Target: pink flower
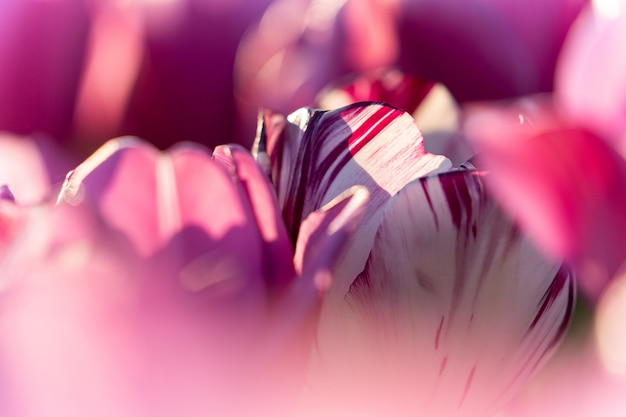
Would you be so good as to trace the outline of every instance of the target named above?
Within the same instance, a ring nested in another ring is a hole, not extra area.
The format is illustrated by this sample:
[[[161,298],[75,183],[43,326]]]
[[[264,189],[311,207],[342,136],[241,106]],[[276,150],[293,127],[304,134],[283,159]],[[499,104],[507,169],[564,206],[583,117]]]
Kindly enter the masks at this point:
[[[309,371],[308,396],[310,415],[357,412],[366,415],[400,415],[479,416],[497,412],[541,366],[561,341],[570,319],[574,301],[574,283],[570,274],[559,265],[544,259],[486,193],[481,171],[453,170],[445,158],[425,152],[420,133],[409,114],[388,105],[361,103],[328,112],[302,109],[285,118],[269,113],[256,145],[257,159],[269,168],[292,239],[299,234],[301,219],[354,184],[364,185],[372,195],[361,226],[356,230],[324,300],[316,348]]]
[[[299,392],[321,299],[337,258],[362,213],[368,192],[356,187],[309,216],[302,224],[294,255],[271,188],[251,156],[239,146],[221,146],[212,153],[198,146],[182,145],[165,153],[132,138],[110,141],[69,175],[56,206],[42,205],[26,209],[23,230],[10,238],[0,265],[2,271],[0,344],[3,415],[28,416],[107,416],[289,415]]]

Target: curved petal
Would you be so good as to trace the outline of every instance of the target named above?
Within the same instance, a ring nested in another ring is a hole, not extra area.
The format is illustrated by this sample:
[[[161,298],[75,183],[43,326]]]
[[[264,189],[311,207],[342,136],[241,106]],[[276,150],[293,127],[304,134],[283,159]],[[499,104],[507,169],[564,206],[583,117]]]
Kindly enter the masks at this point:
[[[158,256],[174,272],[180,271],[180,284],[189,291],[196,292],[209,287],[218,292],[237,293],[245,289],[254,298],[264,298],[265,274],[272,271],[264,270],[263,255],[264,246],[249,197],[241,186],[235,172],[231,172],[211,157],[209,150],[200,146],[182,145],[168,152],[160,152],[147,143],[132,139],[110,141],[69,175],[58,200],[80,205],[82,198],[94,205],[108,225],[127,236],[140,254],[146,257]],[[288,250],[280,256],[291,258],[291,250],[283,245],[282,250]],[[283,262],[275,255],[271,262]],[[238,169],[243,172],[241,164],[237,163]],[[293,269],[287,269],[281,273],[289,273]]]
[[[58,197],[58,201],[64,201],[74,205],[83,203],[86,197],[88,203],[95,205],[109,225],[123,232],[134,244],[139,252],[144,255],[151,254],[164,244],[163,232],[159,226],[159,208],[157,195],[156,162],[158,151],[150,145],[133,138],[109,141],[69,174]]]
[[[535,114],[520,106],[509,109],[491,109],[477,112],[467,120],[466,132],[479,151],[479,157],[485,168],[494,172],[486,179],[496,197],[538,244],[557,258],[566,257],[576,267],[583,288],[592,297],[596,297],[626,258],[626,188],[626,161],[601,139],[562,121],[546,106],[539,106]]]
[[[302,109],[290,115],[280,134],[274,129],[261,134],[256,148],[268,151],[272,169],[272,176],[284,217],[295,243],[301,222],[308,214],[321,207],[354,185],[361,185],[369,190],[370,201],[364,215],[364,220],[351,243],[350,256],[343,260],[344,266],[335,285],[337,291],[332,291],[342,298],[353,278],[362,270],[379,222],[381,210],[391,196],[398,192],[405,184],[416,178],[448,170],[452,164],[444,157],[427,153],[424,149],[421,133],[408,113],[385,104],[377,103],[358,103],[329,112]],[[275,122],[274,127],[283,127]]]
[[[213,156],[214,160],[228,164],[232,170],[233,179],[244,190],[264,242],[263,255],[265,276],[270,286],[275,289],[282,289],[289,284],[295,275],[292,252],[293,252],[286,228],[282,219],[274,191],[272,189],[267,177],[261,170],[259,166],[249,153],[241,147],[234,145],[216,147]]]
[[[626,0],[597,0],[592,2],[580,17],[570,32],[562,51],[557,69],[555,93],[559,102],[573,119],[585,125],[616,146],[626,159],[626,76],[626,50],[623,43],[626,38]]]
[[[418,180],[410,184],[389,202],[364,271],[351,286],[341,309],[323,319],[319,342],[318,360],[324,380],[313,387],[322,391],[333,405],[367,404],[368,410],[395,415],[483,416],[495,413],[538,368],[559,343],[568,325],[573,306],[574,292],[572,277],[558,266],[544,259],[517,230],[485,193],[480,172],[456,172]],[[365,395],[367,402],[359,401]]]

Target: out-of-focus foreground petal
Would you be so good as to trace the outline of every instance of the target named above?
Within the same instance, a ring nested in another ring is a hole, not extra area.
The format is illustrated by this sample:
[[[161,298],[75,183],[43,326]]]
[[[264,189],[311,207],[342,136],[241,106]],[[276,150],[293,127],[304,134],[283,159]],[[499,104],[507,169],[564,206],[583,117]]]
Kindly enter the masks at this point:
[[[343,297],[353,279],[362,269],[381,218],[382,209],[388,200],[411,180],[428,175],[449,170],[452,164],[444,157],[427,153],[424,149],[421,133],[408,113],[385,104],[373,103],[358,103],[333,111],[316,111],[309,109],[301,109],[285,118],[271,113],[265,113],[265,122],[256,145],[257,158],[269,158],[271,174],[278,196],[278,201],[294,242],[297,238],[301,221],[310,213],[326,204],[351,187],[357,185],[364,186],[370,192],[370,200],[364,215],[364,219],[357,232],[349,250],[350,254],[343,262],[347,270],[339,274],[334,283],[335,290],[329,296]]]
[[[594,0],[577,21],[569,34],[560,58],[556,80],[556,98],[572,118],[597,133],[616,147],[626,159],[626,76],[626,49],[623,44],[626,37],[626,0]]]
[[[574,282],[569,273],[544,258],[514,226],[487,195],[479,173],[462,171],[415,180],[391,199],[386,209],[364,271],[352,284],[343,304],[322,319],[315,365],[312,369],[310,382],[312,393],[321,396],[322,408],[354,410],[369,415],[485,416],[497,412],[539,368],[560,342],[569,323],[574,301]]]
[[[185,145],[163,153],[136,139],[113,140],[70,174],[56,206],[45,205],[28,208],[28,217],[22,232],[10,240],[7,255],[0,259],[2,282],[0,332],[2,361],[0,373],[7,416],[80,416],[85,414],[130,416],[271,415],[293,415],[317,321],[324,277],[330,276],[336,261],[363,211],[367,192],[359,189],[306,218],[301,227],[309,232],[294,267],[289,239],[267,179],[247,152],[236,146],[221,147],[212,154],[205,148]]]
[[[546,102],[530,101],[507,109],[481,109],[468,118],[466,125],[467,134],[476,146],[485,168],[494,172],[487,179],[496,197],[538,244],[557,258],[566,257],[577,270],[583,291],[596,298],[626,259],[626,186],[626,161],[603,140],[558,117]]]

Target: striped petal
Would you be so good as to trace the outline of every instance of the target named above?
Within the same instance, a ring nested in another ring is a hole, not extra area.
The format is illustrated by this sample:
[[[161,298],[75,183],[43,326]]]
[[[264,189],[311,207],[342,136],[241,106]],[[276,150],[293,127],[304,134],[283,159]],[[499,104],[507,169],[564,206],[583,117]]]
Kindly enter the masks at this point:
[[[255,147],[258,159],[269,163],[280,206],[294,242],[296,241],[302,220],[310,213],[326,204],[351,187],[357,185],[363,186],[370,192],[370,202],[364,214],[362,223],[356,233],[347,258],[335,284],[339,297],[343,297],[353,279],[362,269],[381,218],[381,210],[390,198],[411,180],[450,169],[452,163],[444,157],[427,153],[424,149],[421,133],[408,113],[385,104],[375,103],[358,103],[333,111],[316,111],[309,109],[300,109],[283,120],[275,114],[266,113],[261,131]]]
[[[574,300],[573,278],[564,270],[543,258],[485,193],[481,173],[462,171],[414,181],[392,199],[386,209],[365,269],[352,284],[342,307],[322,318],[317,361],[319,374],[312,375],[312,386],[322,392],[333,407],[365,404],[363,411],[393,415],[481,416],[493,414],[535,373],[561,340],[569,322]]]

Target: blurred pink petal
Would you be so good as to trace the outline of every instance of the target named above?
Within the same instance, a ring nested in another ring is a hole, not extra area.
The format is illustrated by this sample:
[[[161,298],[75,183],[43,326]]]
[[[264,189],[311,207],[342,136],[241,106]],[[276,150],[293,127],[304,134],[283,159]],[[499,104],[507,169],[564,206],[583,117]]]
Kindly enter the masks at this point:
[[[556,81],[556,96],[559,102],[573,119],[592,130],[611,143],[626,157],[626,76],[626,49],[623,44],[626,37],[626,0],[594,0],[577,21],[569,35],[560,58]]]
[[[162,153],[144,142],[129,139],[110,142],[70,174],[56,206],[43,205],[27,208],[26,224],[17,239],[9,241],[10,253],[1,259],[3,315],[0,319],[1,374],[8,416],[43,416],[118,415],[122,416],[291,415],[301,386],[317,320],[321,298],[336,261],[363,212],[368,192],[359,188],[304,220],[299,254],[295,259],[270,186],[250,155],[238,146],[221,147],[213,153],[199,146],[185,145]]]
[[[536,100],[524,102],[509,108],[490,108],[477,110],[467,121],[465,129],[479,151],[479,157],[486,169],[492,171],[487,180],[497,198],[541,246],[556,258],[565,257],[577,268],[583,288],[591,297],[596,297],[626,259],[626,219],[623,214],[626,210],[626,161],[604,141],[556,115],[548,103]]]
[[[57,187],[63,182],[64,176],[71,166],[72,157],[66,154],[53,142],[41,136],[22,137],[6,133],[0,133],[0,185],[7,185],[19,203],[26,205],[40,202],[47,198],[52,198],[54,193],[58,191]]]

